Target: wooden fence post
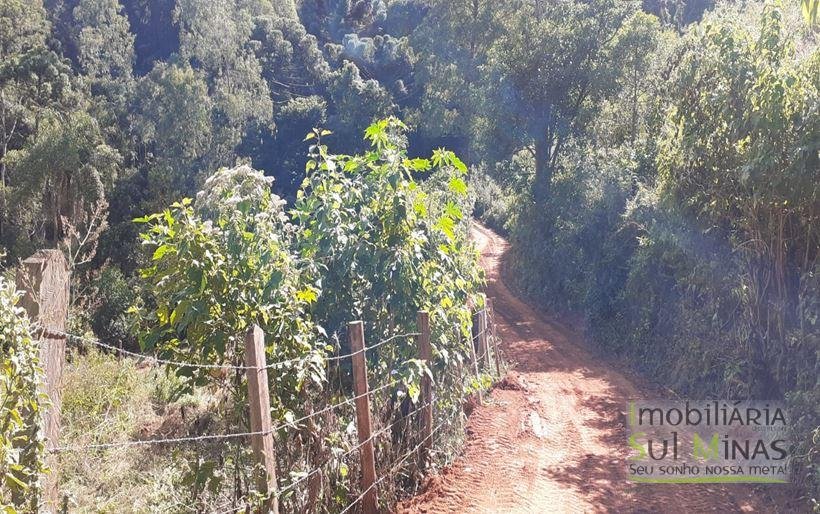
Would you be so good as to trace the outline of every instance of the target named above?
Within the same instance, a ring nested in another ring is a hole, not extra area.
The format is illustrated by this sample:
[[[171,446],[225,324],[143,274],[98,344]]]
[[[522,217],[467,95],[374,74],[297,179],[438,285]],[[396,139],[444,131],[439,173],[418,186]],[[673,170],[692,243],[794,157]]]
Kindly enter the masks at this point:
[[[427,460],[432,446],[432,434],[433,414],[432,381],[430,376],[423,374],[421,382],[421,402],[424,407],[422,409],[422,428],[421,432],[422,442],[421,447],[420,460],[422,467],[426,467]],[[432,370],[432,360],[431,335],[429,313],[425,311],[420,311],[417,313],[418,343],[419,359],[423,361]]]
[[[476,349],[475,345],[477,336],[474,334],[477,334],[478,319],[477,314],[472,316],[473,322],[469,341],[470,355],[471,360],[477,380],[479,381],[480,373]],[[479,404],[483,404],[483,394],[480,385],[477,392]]]
[[[479,347],[483,355],[484,365],[489,371],[491,368],[491,359],[489,354],[487,313],[487,304],[485,299],[484,309],[478,312],[478,337]]]
[[[353,378],[358,438],[361,446],[360,451],[360,456],[362,472],[361,483],[362,491],[366,491],[363,498],[362,511],[366,514],[376,514],[378,510],[378,498],[376,489],[374,484],[376,479],[374,446],[371,434],[372,429],[371,424],[369,389],[367,378],[367,370],[364,339],[363,321],[355,321],[348,324],[348,335],[352,356]]]
[[[494,310],[494,305],[492,299],[487,298],[487,307],[490,313],[491,337],[493,353],[495,360],[497,374],[500,376],[502,372],[501,360],[498,345],[497,329],[496,314]]]
[[[475,356],[476,364],[477,366],[476,371],[477,375],[479,373],[481,364],[480,346],[480,316],[479,312],[472,313],[472,320],[471,341],[473,348],[473,352]]]
[[[28,316],[42,330],[40,336],[40,361],[45,374],[44,383],[45,392],[51,404],[44,410],[44,434],[47,450],[46,465],[52,470],[43,480],[44,508],[45,512],[57,512],[60,506],[58,486],[58,469],[55,458],[49,451],[59,446],[59,439],[61,423],[61,386],[65,357],[66,337],[53,333],[64,332],[67,318],[69,301],[69,272],[67,262],[61,250],[39,250],[24,261],[16,276],[16,287],[25,293],[20,302]]]
[[[278,514],[277,482],[276,475],[276,462],[272,429],[270,398],[266,365],[264,334],[259,326],[253,325],[245,335],[245,358],[250,409],[251,432],[259,433],[251,436],[252,447],[254,458],[264,471],[259,475],[257,480],[259,488],[267,497],[263,506],[263,512]]]

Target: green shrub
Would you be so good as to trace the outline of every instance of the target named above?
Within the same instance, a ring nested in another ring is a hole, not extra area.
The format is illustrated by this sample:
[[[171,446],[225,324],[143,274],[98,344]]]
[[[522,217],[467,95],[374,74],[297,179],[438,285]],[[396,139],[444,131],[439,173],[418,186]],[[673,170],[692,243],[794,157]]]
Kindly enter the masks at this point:
[[[268,334],[277,334],[276,339],[267,341],[268,358],[273,361],[290,361],[279,372],[272,374],[274,403],[279,410],[284,405],[295,409],[299,401],[295,396],[306,381],[322,382],[321,347],[316,328],[306,314],[309,304],[315,301],[318,293],[309,263],[299,259],[292,248],[296,230],[284,212],[284,201],[270,192],[270,180],[247,166],[219,171],[209,178],[195,201],[185,199],[165,211],[137,220],[150,225],[141,237],[152,255],[152,265],[140,271],[156,308],[143,311],[141,318],[146,329],[140,341],[145,350],[156,349],[161,357],[177,361],[243,365],[244,334],[256,323]],[[205,385],[214,382],[214,375],[207,369],[181,367],[177,373],[192,379],[191,385]]]
[[[404,124],[393,118],[373,124],[364,134],[371,149],[360,155],[331,154],[322,140],[328,131],[314,130],[305,180],[289,213],[285,211],[284,202],[270,192],[270,180],[246,166],[216,172],[193,201],[184,199],[165,211],[137,220],[149,225],[142,238],[152,256],[151,265],[141,271],[150,300],[141,313],[145,323],[141,343],[168,359],[184,362],[242,364],[244,332],[255,323],[266,333],[268,363],[286,361],[269,374],[275,424],[289,423],[351,396],[350,361],[327,364],[323,355],[330,350],[348,354],[346,323],[363,319],[369,344],[414,330],[418,310],[430,311],[437,398],[437,420],[454,433],[462,425],[462,402],[474,386],[465,377],[471,319],[468,303],[477,301],[476,293],[482,281],[477,255],[467,233],[471,205],[465,180],[466,167],[453,153],[437,149],[429,159],[407,157]],[[282,485],[299,479],[306,470],[323,468],[323,497],[312,499],[299,489],[281,499],[289,510],[316,508],[307,501],[321,502],[328,508],[349,502],[353,493],[350,465],[338,456],[356,445],[349,428],[354,416],[349,405],[316,419],[283,428],[279,434],[279,467],[289,471]],[[419,397],[421,376],[430,371],[420,360],[411,335],[369,351],[371,388],[397,379],[398,385],[372,398],[375,425],[393,424]],[[252,466],[248,454],[238,445],[227,445],[224,452],[183,453],[186,470],[180,483],[202,508],[228,491],[225,475],[248,480]],[[175,370],[187,387],[215,385],[229,392],[224,408],[229,431],[245,426],[244,376],[182,366]],[[397,459],[417,442],[412,436],[395,441],[384,438],[378,442],[380,453]],[[388,499],[392,489],[385,485],[381,497]],[[413,175],[428,176],[424,182],[417,182]],[[251,485],[245,495],[255,495]]]
[[[437,400],[435,421],[444,423],[447,432],[460,430],[462,418],[462,401],[469,392],[462,373],[469,356],[467,342],[471,321],[468,300],[474,300],[482,279],[476,253],[467,233],[471,204],[467,193],[466,166],[452,153],[438,149],[429,159],[407,157],[404,124],[393,118],[372,125],[365,134],[371,149],[360,155],[329,154],[319,131],[311,136],[318,141],[312,146],[307,175],[292,212],[300,229],[298,243],[301,255],[316,262],[323,289],[312,310],[315,321],[339,339],[339,353],[348,353],[345,322],[364,320],[367,340],[373,342],[414,330],[417,311],[423,309],[430,311]],[[421,375],[425,373],[412,338],[398,338],[395,344],[381,346],[369,353],[372,384],[382,384],[394,377],[402,381],[393,394],[374,397],[375,424],[383,426],[400,416],[401,404],[417,403]],[[385,461],[392,461],[411,448],[414,441],[411,436],[396,444],[384,444]],[[342,362],[340,369],[329,370],[339,376],[342,391],[350,390],[349,362]],[[387,498],[395,490],[387,483],[381,494]],[[415,176],[425,177],[424,182],[416,181]]]

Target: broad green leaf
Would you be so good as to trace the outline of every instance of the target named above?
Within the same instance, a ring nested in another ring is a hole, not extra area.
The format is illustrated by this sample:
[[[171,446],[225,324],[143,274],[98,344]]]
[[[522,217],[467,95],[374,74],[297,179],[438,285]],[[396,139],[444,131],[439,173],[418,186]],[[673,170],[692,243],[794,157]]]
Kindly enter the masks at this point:
[[[468,190],[466,182],[462,178],[454,177],[449,180],[448,185],[449,189],[454,192],[460,195],[466,195]]]

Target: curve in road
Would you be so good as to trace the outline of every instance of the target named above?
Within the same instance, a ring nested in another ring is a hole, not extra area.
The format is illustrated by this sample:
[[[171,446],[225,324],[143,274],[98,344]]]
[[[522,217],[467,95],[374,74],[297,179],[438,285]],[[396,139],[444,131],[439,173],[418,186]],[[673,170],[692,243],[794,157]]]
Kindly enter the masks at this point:
[[[630,379],[584,346],[583,335],[536,310],[513,293],[501,276],[501,263],[508,246],[504,238],[477,224],[472,231],[488,281],[488,296],[493,298],[499,333],[507,358],[515,367],[494,390],[487,401],[470,415],[467,427],[467,442],[462,455],[449,467],[429,479],[423,493],[397,506],[399,513],[427,513],[660,512],[795,512],[776,499],[783,496],[782,486],[686,484],[637,484],[627,480],[625,414],[628,400],[660,396],[657,392]]]

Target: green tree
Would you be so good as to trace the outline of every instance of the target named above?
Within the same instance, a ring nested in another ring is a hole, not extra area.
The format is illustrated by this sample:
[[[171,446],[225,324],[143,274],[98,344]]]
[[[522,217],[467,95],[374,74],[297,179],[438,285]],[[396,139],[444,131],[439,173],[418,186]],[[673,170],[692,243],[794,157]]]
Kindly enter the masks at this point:
[[[189,362],[243,364],[245,332],[255,323],[276,337],[267,340],[270,361],[288,361],[279,372],[270,374],[277,409],[296,409],[297,394],[305,382],[322,382],[323,370],[318,333],[305,314],[318,292],[311,282],[311,270],[296,258],[291,249],[295,232],[283,208],[284,202],[270,192],[271,179],[246,166],[221,170],[208,179],[194,202],[187,198],[162,212],[136,220],[150,225],[141,237],[152,253],[151,264],[140,272],[157,307],[142,315],[146,329],[141,340],[144,350],[157,350],[162,357]],[[183,367],[175,371],[200,385],[208,383],[215,378],[206,370]]]
[[[7,158],[9,151],[21,148],[29,135],[36,130],[38,121],[45,111],[52,109],[61,110],[70,104],[70,69],[59,57],[48,49],[46,42],[50,28],[42,2],[31,2],[15,0],[1,0],[0,5],[0,244],[12,245],[16,235],[9,232],[9,191],[14,179],[9,172]]]
[[[250,12],[241,8],[234,2],[223,2],[215,3],[204,0],[178,0],[174,12],[174,19],[179,26],[181,56],[207,71],[209,75],[218,76],[231,68],[242,54],[253,28]]]
[[[11,173],[18,177],[13,196],[15,201],[11,207],[15,223],[25,228],[29,238],[39,245],[63,246],[72,266],[83,264],[93,257],[98,239],[107,222],[107,207],[106,192],[116,180],[121,164],[121,156],[105,143],[96,121],[84,112],[80,111],[61,115],[48,116],[40,120],[38,129],[22,149],[11,151],[7,157]]]
[[[436,138],[456,138],[468,148],[470,158],[481,156],[474,155],[475,133],[481,131],[484,124],[492,122],[487,118],[483,103],[489,51],[503,33],[503,18],[513,15],[511,4],[489,0],[437,0],[431,2],[427,14],[411,36],[411,42],[421,56],[417,71],[417,79],[424,89],[418,115],[426,121],[417,129],[426,136]]]
[[[213,102],[208,93],[208,86],[203,75],[187,65],[167,64],[156,65],[149,75],[143,77],[137,87],[136,108],[133,114],[133,122],[140,139],[139,153],[142,163],[142,172],[147,185],[149,202],[158,205],[171,203],[172,199],[193,192],[202,179],[200,172],[212,164],[211,153],[214,129],[213,124]]]
[[[263,68],[255,53],[251,38],[254,25],[252,14],[254,10],[236,3],[224,2],[217,4],[204,0],[184,0],[177,3],[174,13],[175,19],[180,27],[180,54],[191,66],[203,71],[203,75],[208,82],[210,97],[213,103],[213,131],[211,145],[211,153],[217,166],[230,164],[235,157],[237,147],[248,133],[255,134],[261,129],[272,125],[273,105],[267,82],[263,78]]]
[[[118,0],[80,0],[73,12],[76,28],[79,53],[78,59],[83,82],[87,84],[91,94],[89,111],[98,122],[107,142],[114,147],[125,157],[134,154],[134,142],[128,117],[133,106],[136,82],[133,71],[135,61],[134,36],[131,32],[128,18]],[[120,178],[125,179],[129,174],[123,173]],[[125,165],[133,165],[132,161]]]
[[[589,2],[528,2],[507,21],[504,33],[491,50],[493,84],[487,106],[495,123],[490,132],[492,141],[507,142],[513,149],[528,147],[535,158],[534,200],[542,204],[549,201],[552,178],[562,151],[571,135],[580,133],[599,100],[614,90],[622,65],[612,59],[613,44],[626,19],[635,12],[635,3],[612,0],[596,0]]]
[[[374,121],[391,113],[395,107],[389,94],[375,79],[363,79],[358,68],[354,63],[346,61],[342,67],[335,75],[328,88],[328,92],[331,102],[331,107],[328,119],[328,125],[345,139],[341,142],[349,147],[357,149],[361,147],[355,134],[360,133]]]
[[[310,313],[339,344],[339,354],[349,353],[345,329],[348,321],[359,319],[365,323],[368,341],[375,342],[394,337],[395,344],[384,344],[367,352],[371,374],[371,384],[386,384],[388,380],[399,380],[394,392],[373,398],[375,418],[385,425],[398,419],[419,397],[421,375],[432,370],[436,383],[436,417],[451,429],[459,432],[464,399],[479,383],[464,377],[470,353],[470,303],[478,304],[477,292],[483,282],[476,253],[467,231],[471,207],[465,182],[466,167],[453,153],[439,149],[429,158],[409,158],[406,149],[406,127],[394,117],[371,125],[364,135],[371,147],[359,155],[333,154],[324,143],[325,131],[311,132],[311,155],[304,183],[297,196],[292,215],[300,230],[296,243],[301,257],[316,264],[322,290]],[[422,308],[430,313],[434,359],[427,368],[418,361],[416,348],[408,338],[399,336],[415,327],[416,313]],[[346,390],[350,383],[349,363],[345,360],[328,370]],[[407,439],[385,449],[391,461],[413,448]]]
[[[73,13],[76,24],[81,27],[78,35],[79,49],[79,61],[85,74],[93,79],[120,80],[127,83],[131,79],[134,60],[134,37],[130,31],[129,23],[118,0],[81,0]]]
[[[375,328],[379,335],[388,335],[391,328],[411,325],[419,308],[430,308],[451,321],[458,320],[467,299],[479,282],[478,273],[465,228],[458,226],[465,215],[467,191],[463,177],[467,167],[450,152],[437,151],[431,159],[409,159],[406,154],[405,127],[395,117],[372,125],[365,134],[372,147],[364,155],[331,155],[321,141],[311,147],[312,159],[308,164],[308,176],[299,192],[293,213],[303,230],[299,243],[302,255],[321,262],[323,292],[315,309],[319,322],[332,332],[338,332],[349,319],[381,320]],[[415,173],[430,174],[447,176],[428,192],[412,178]]]

